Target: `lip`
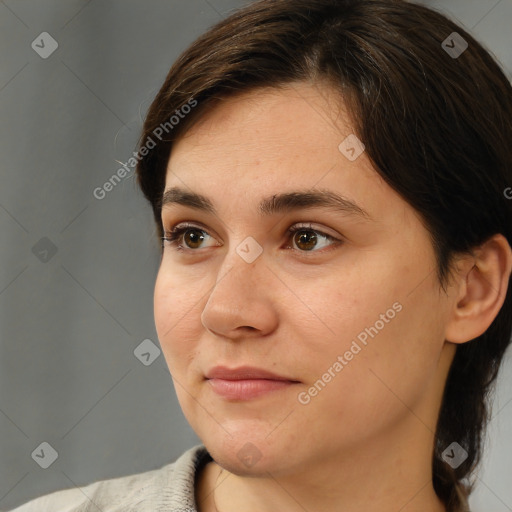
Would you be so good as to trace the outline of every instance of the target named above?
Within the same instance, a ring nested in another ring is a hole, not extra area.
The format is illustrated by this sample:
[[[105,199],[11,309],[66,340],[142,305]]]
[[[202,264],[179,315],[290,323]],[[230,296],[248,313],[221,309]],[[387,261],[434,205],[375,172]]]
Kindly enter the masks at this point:
[[[286,389],[300,381],[283,376],[281,376],[260,368],[245,366],[232,369],[226,367],[218,366],[213,368],[207,373],[206,377],[214,392],[228,400],[249,400],[273,392]]]
[[[278,381],[289,381],[298,382],[295,380],[285,376],[281,376],[260,368],[248,366],[243,366],[231,369],[224,366],[216,366],[209,371],[206,375],[207,379],[239,380],[258,379],[262,379]]]

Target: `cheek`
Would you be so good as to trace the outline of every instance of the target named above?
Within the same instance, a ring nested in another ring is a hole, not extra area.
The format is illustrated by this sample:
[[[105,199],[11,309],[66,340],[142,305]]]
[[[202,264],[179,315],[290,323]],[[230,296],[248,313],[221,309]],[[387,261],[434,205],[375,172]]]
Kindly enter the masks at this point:
[[[437,363],[443,344],[443,325],[442,306],[439,302],[435,279],[431,277],[423,282],[412,294],[411,290],[423,277],[423,273],[396,264],[387,266],[387,272],[370,270],[354,279],[343,279],[330,293],[326,290],[317,306],[321,305],[324,312],[323,318],[334,333],[328,339],[315,339],[308,354],[302,354],[310,363],[308,374],[313,384],[317,379],[330,380],[329,370],[336,375],[323,391],[322,382],[319,383],[324,399],[338,405],[341,409],[347,407],[354,410],[381,411],[397,406],[402,406],[400,399],[409,404],[414,403],[425,390],[436,371]],[[342,371],[339,364],[333,369],[339,355],[343,357]]]
[[[180,368],[193,358],[201,324],[200,319],[201,298],[204,294],[197,290],[193,282],[184,283],[179,276],[179,272],[172,272],[162,266],[156,278],[154,293],[154,314],[156,331],[168,366],[171,373],[180,372]]]
[[[356,326],[361,317],[356,320],[357,309],[347,323],[354,327],[355,335],[341,335],[335,349],[327,350],[329,357],[312,353],[309,358],[311,373],[300,402],[300,410],[305,416],[304,421],[311,422],[310,429],[325,433],[327,429],[335,437],[353,442],[362,437],[367,437],[401,419],[412,416],[411,411],[421,418],[422,399],[431,385],[436,371],[436,362],[439,355],[428,332],[420,333],[418,327],[419,317],[411,316],[405,304],[403,308],[384,326],[379,322],[379,313],[386,313],[387,307],[373,309],[378,315],[369,322]],[[361,342],[357,335],[362,333],[366,336],[359,337],[366,342]]]
[[[165,343],[167,337],[172,331],[172,324],[175,319],[175,308],[179,306],[179,302],[176,298],[175,292],[177,288],[172,281],[163,272],[161,267],[156,278],[154,293],[154,310],[155,324],[159,339],[161,344]]]
[[[377,414],[385,414],[386,410],[393,411],[397,414],[406,413],[409,409],[414,410],[428,392],[429,388],[437,378],[439,356],[443,347],[442,320],[438,306],[430,293],[419,293],[415,296],[404,293],[397,296],[398,300],[393,303],[399,306],[392,316],[386,314],[389,304],[385,303],[382,309],[375,318],[371,319],[361,332],[367,334],[366,345],[359,343],[361,351],[353,360],[353,380],[348,384],[354,396],[358,396],[362,402],[368,400],[369,410]],[[380,313],[393,317],[387,322],[379,320]]]

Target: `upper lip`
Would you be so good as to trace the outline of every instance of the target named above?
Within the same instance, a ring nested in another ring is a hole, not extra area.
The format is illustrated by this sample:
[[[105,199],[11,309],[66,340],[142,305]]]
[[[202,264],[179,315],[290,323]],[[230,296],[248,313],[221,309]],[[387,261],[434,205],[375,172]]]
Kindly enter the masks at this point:
[[[231,369],[223,366],[216,366],[207,373],[205,377],[208,379],[218,378],[216,379],[231,380],[262,379],[298,382],[296,380],[275,374],[264,369],[248,366],[243,366]]]

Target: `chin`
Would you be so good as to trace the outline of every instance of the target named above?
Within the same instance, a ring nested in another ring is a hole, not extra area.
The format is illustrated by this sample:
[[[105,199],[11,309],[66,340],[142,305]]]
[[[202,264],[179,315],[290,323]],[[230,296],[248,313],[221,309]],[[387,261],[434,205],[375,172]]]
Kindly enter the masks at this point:
[[[214,460],[224,469],[238,476],[255,476],[264,475],[274,470],[268,457],[252,443],[248,442],[240,448],[236,442],[233,446],[212,446],[206,445],[209,452]]]
[[[276,475],[288,473],[290,464],[295,463],[290,458],[290,448],[277,437],[270,442],[267,433],[260,431],[260,435],[252,435],[243,432],[230,436],[224,432],[221,439],[212,439],[211,435],[201,439],[210,454],[217,464],[229,472],[239,476],[268,476],[269,472]]]

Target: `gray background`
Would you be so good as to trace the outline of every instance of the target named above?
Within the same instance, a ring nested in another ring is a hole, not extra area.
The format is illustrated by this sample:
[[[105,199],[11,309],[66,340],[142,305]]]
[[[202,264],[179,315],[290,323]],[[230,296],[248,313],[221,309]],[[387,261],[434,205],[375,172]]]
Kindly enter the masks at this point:
[[[133,171],[102,200],[94,198],[92,191],[105,183],[132,154],[145,111],[176,57],[197,36],[232,9],[244,5],[243,0],[59,0],[5,0],[0,2],[0,169],[1,175],[0,198],[0,509],[8,509],[48,492],[157,468],[174,460],[186,449],[199,442],[181,413],[162,354],[146,367],[133,352],[145,338],[158,345],[152,313],[152,292],[159,259],[158,244],[150,210],[134,183]],[[512,358],[509,351],[498,385],[485,459],[472,505],[475,511],[496,512],[512,511]],[[494,53],[512,78],[512,0],[450,0],[424,3],[435,6],[457,19]],[[43,60],[30,45],[43,32],[48,32],[60,45],[52,55]],[[58,451],[58,458],[47,470],[40,467],[30,455],[44,441]]]

